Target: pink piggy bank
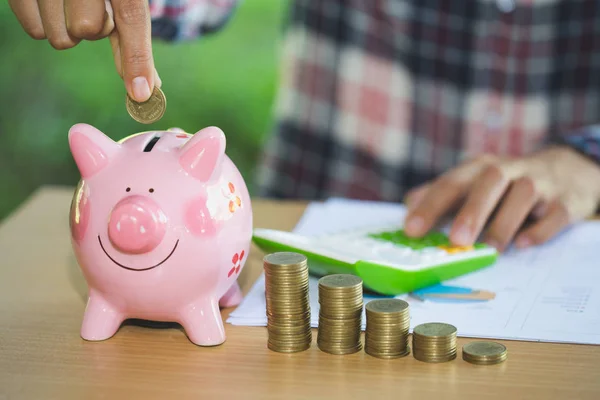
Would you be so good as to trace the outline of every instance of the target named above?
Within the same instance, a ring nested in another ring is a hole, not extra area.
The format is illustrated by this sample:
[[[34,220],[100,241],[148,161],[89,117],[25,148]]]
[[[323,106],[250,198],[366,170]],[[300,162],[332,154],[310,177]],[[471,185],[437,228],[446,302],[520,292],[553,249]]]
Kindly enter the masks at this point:
[[[239,304],[243,296],[236,281],[246,261],[252,236],[252,214],[250,198],[243,178],[233,163],[225,154],[225,135],[219,128],[208,127],[191,136],[178,129],[158,132],[143,132],[116,142],[92,126],[78,123],[69,130],[70,149],[82,177],[73,197],[70,215],[70,227],[74,252],[89,287],[89,295],[81,330],[82,338],[92,341],[105,340],[114,335],[124,320],[130,318],[180,323],[191,341],[200,346],[220,345],[226,340],[219,306],[229,307]]]

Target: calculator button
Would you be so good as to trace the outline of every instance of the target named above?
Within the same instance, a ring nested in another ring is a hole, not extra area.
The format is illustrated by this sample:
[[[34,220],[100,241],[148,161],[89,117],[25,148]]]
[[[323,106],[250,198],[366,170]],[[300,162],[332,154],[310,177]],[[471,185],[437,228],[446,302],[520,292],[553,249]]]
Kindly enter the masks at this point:
[[[408,249],[399,249],[393,247],[389,248],[384,248],[376,249],[375,254],[380,257],[386,261],[394,264],[403,265],[414,265],[420,263],[420,258],[413,252]]]
[[[456,246],[444,245],[442,246],[437,246],[441,249],[445,251],[449,254],[453,254],[470,251],[474,249],[474,247],[472,246]]]
[[[429,247],[418,251],[418,253],[423,262],[429,262],[434,261],[447,256],[446,252],[438,248],[434,247]]]

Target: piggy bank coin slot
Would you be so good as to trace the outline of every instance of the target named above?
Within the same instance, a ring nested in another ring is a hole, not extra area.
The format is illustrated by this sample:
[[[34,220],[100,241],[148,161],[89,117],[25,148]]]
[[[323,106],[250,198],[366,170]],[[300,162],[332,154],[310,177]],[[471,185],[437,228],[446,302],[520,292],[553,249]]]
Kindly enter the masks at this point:
[[[153,148],[160,138],[160,136],[154,136],[147,144],[144,149],[143,152],[150,152]]]

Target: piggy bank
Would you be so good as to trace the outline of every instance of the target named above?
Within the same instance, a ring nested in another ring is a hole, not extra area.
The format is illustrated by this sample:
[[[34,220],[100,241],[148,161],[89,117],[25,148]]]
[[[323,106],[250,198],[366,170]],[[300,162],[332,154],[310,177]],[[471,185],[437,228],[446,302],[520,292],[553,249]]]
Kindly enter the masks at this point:
[[[238,305],[243,296],[236,281],[247,259],[252,233],[252,213],[250,199],[243,177],[225,153],[226,140],[223,132],[215,127],[209,127],[191,135],[178,129],[134,134],[117,143],[91,125],[77,124],[70,129],[68,137],[71,152],[82,178],[75,191],[70,210],[70,229],[74,253],[88,285],[89,295],[81,329],[81,338],[92,341],[104,340],[113,336],[126,318],[180,323],[191,342],[201,346],[220,345],[226,340],[219,308]]]

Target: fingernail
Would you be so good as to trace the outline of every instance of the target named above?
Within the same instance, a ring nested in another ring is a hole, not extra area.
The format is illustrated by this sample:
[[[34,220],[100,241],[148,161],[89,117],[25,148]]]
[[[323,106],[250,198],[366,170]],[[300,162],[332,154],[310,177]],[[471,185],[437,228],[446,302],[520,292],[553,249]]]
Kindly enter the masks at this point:
[[[471,241],[471,234],[467,226],[463,225],[460,225],[453,236],[453,239],[457,244],[466,245]]]
[[[406,226],[407,233],[415,234],[419,233],[422,229],[424,224],[423,218],[419,216],[414,216],[407,219]]]
[[[531,246],[532,242],[531,241],[528,237],[521,237],[519,238],[518,238],[515,244],[517,248],[525,248]]]
[[[137,77],[133,79],[133,93],[134,97],[137,102],[143,102],[149,99],[151,95],[150,88],[148,83],[145,77]]]

